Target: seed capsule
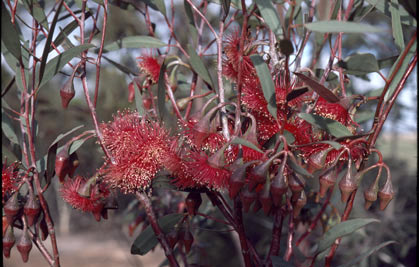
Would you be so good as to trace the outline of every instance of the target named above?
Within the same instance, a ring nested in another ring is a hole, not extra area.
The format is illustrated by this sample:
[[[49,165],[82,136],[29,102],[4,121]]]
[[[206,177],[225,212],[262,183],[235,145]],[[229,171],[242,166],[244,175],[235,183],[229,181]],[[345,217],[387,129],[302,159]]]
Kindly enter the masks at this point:
[[[319,179],[320,188],[319,193],[321,198],[323,198],[327,192],[329,188],[333,187],[335,184],[337,180],[338,176],[337,169],[336,167],[333,167],[326,171],[326,173],[320,176]]]
[[[249,191],[247,187],[245,187],[244,190],[241,191],[241,198],[243,205],[244,212],[248,212],[252,203],[254,202],[257,196],[257,193],[253,191],[251,192]]]
[[[9,226],[6,230],[5,234],[3,236],[3,240],[2,238],[3,244],[3,253],[6,258],[9,258],[10,256],[10,252],[15,243],[15,239],[12,226]]]
[[[24,213],[26,216],[28,220],[28,226],[32,226],[36,221],[40,212],[40,205],[39,201],[33,194],[29,194],[29,197],[24,206]]]
[[[32,242],[28,234],[27,230],[25,230],[19,240],[17,244],[17,248],[21,255],[23,262],[25,262],[25,264],[28,260],[30,250],[31,252],[32,246]]]
[[[380,203],[380,210],[384,210],[388,205],[391,200],[392,200],[394,196],[394,192],[392,183],[390,179],[387,179],[387,180],[384,186],[378,193],[378,195]]]
[[[199,193],[194,192],[190,192],[187,197],[185,201],[188,213],[191,216],[195,216],[202,202],[201,194]]]
[[[17,216],[21,208],[18,199],[18,192],[16,192],[9,198],[5,205],[3,209],[6,216],[7,221],[9,225],[13,225],[13,223]]]
[[[352,192],[356,190],[357,188],[357,186],[354,175],[352,173],[351,165],[349,165],[348,169],[345,176],[343,177],[339,183],[339,188],[341,192],[341,201],[345,204],[348,200]]]

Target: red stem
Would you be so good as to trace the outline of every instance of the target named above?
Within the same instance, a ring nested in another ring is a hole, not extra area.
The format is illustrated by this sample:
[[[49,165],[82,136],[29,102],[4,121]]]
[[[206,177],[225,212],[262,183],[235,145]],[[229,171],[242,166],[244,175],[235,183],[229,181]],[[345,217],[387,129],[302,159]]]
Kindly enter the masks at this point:
[[[234,216],[236,224],[237,233],[238,233],[241,246],[241,249],[244,261],[246,267],[250,267],[252,266],[250,256],[247,239],[246,239],[242,215],[242,205],[241,201],[237,196],[234,201]]]

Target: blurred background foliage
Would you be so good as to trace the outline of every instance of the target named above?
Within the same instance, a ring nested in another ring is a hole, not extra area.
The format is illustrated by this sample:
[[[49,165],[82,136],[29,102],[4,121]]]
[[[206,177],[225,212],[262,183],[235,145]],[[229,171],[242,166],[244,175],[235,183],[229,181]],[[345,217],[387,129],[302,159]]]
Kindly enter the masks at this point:
[[[417,228],[417,127],[415,122],[405,120],[405,113],[416,114],[418,104],[408,105],[399,99],[388,119],[386,131],[382,133],[377,145],[383,152],[384,160],[391,168],[396,194],[386,211],[380,211],[376,204],[367,212],[363,207],[363,189],[358,191],[351,218],[380,218],[381,223],[370,225],[345,238],[334,259],[333,266],[342,264],[372,247],[389,240],[394,240],[398,242],[385,247],[362,262],[359,266],[371,267],[386,266],[415,266],[416,260]],[[75,83],[76,97],[65,111],[61,106],[59,89],[66,80],[66,75],[58,74],[39,94],[36,117],[39,127],[37,143],[37,156],[41,157],[46,154],[48,147],[57,136],[79,125],[84,125],[84,129],[93,129],[90,114],[83,96],[80,84]],[[97,223],[92,216],[73,210],[62,202],[57,193],[58,179],[54,179],[55,187],[49,189],[47,196],[54,220],[61,234],[91,231],[100,234],[107,230],[113,238],[119,238],[125,242],[132,243],[134,237],[127,237],[127,225],[129,220],[124,209],[134,198],[120,194],[117,201],[121,208],[111,213],[108,221]],[[128,85],[130,78],[103,58],[97,112],[99,122],[111,120],[116,111],[135,107],[135,103],[128,103]],[[362,21],[387,28],[386,32],[378,35],[349,34],[344,36],[343,49],[344,57],[359,51],[371,53],[380,59],[400,54],[391,36],[391,19],[378,11],[373,11],[364,17]],[[219,226],[207,225],[201,226],[207,228],[213,227],[214,231],[202,231],[195,237],[198,244],[198,252],[190,254],[203,266],[240,266],[233,254],[237,251],[235,237],[229,232],[218,230]],[[147,34],[146,26],[142,16],[126,1],[111,1],[109,8],[109,17],[105,44],[126,36]],[[256,248],[263,256],[271,238],[272,219],[259,211],[255,217],[253,213],[245,215],[245,225],[249,239],[257,244]],[[94,174],[103,162],[103,153],[95,141],[89,139],[77,152],[81,163],[76,174],[88,177]],[[175,1],[175,31],[181,46],[186,47],[191,40],[182,1]],[[369,94],[376,89],[378,75],[369,74],[356,77],[350,76],[352,81],[346,89],[352,93],[364,93]],[[149,50],[124,49],[106,56],[136,72],[136,57]],[[151,9],[157,37],[166,40],[168,35],[164,19]],[[310,48],[303,61],[310,62],[322,41],[321,34],[312,34],[310,41]],[[3,98],[11,107],[16,108],[20,105],[15,84]],[[2,157],[12,161],[16,159],[12,152],[13,148],[2,132]],[[4,89],[12,77],[12,73],[2,57],[1,84]],[[410,94],[417,97],[417,88],[416,77],[411,76],[405,90]],[[315,67],[320,68],[324,66],[329,54],[327,43],[321,53],[321,60]],[[335,190],[332,203],[341,213],[344,207],[340,202],[339,190]],[[209,8],[208,19],[214,24],[218,23],[218,13]],[[314,205],[304,208],[303,212],[315,214],[319,206]],[[416,29],[403,24],[406,39]],[[362,122],[363,129],[368,130],[372,123],[371,116]],[[317,229],[310,235],[309,240],[316,240],[321,234],[321,229]],[[361,107],[366,114],[371,114],[375,103]],[[366,9],[370,7],[367,2],[356,0],[356,4]],[[375,174],[370,172],[363,182],[372,180]],[[45,1],[45,9],[49,11],[52,1]],[[89,79],[94,80],[95,71],[91,67]],[[204,44],[210,39],[209,33],[205,30]],[[22,17],[29,15],[19,8]],[[284,223],[283,233],[287,233],[287,228]],[[207,66],[215,63],[208,59]],[[87,5],[94,9],[94,2]],[[315,191],[317,186],[314,182],[312,190]],[[172,49],[170,53],[175,53],[177,49]],[[186,81],[190,83],[190,77],[186,77]],[[68,0],[70,7],[74,2]],[[359,82],[359,78],[368,82]],[[308,6],[310,1],[303,1]],[[99,34],[94,42],[98,42]],[[64,67],[63,73],[68,73]]]

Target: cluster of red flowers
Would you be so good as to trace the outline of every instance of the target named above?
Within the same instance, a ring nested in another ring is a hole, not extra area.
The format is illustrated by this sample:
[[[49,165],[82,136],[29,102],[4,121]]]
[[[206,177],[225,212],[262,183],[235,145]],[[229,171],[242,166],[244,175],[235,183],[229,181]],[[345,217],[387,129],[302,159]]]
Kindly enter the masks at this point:
[[[17,184],[19,181],[18,171],[17,167],[17,163],[13,163],[8,166],[6,160],[3,164],[2,169],[2,200],[4,201],[6,196],[9,195],[13,194],[17,189]]]

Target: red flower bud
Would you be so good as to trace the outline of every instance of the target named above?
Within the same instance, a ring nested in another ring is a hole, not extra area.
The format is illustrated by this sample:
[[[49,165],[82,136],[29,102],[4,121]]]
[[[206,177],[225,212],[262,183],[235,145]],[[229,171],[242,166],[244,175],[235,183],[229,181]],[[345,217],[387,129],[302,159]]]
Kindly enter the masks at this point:
[[[190,192],[187,197],[185,201],[188,213],[191,216],[195,216],[202,202],[201,194],[196,192]]]
[[[24,206],[24,214],[26,215],[28,222],[28,226],[32,226],[36,221],[40,212],[40,205],[39,200],[30,193],[28,198]]]
[[[185,252],[188,253],[189,253],[190,250],[194,240],[193,236],[189,229],[185,230],[184,234],[183,241],[185,248]]]
[[[272,205],[272,201],[270,193],[271,184],[269,179],[267,179],[262,190],[259,194],[259,201],[261,202],[263,210],[266,215],[269,215]]]
[[[32,248],[32,242],[28,234],[27,230],[25,230],[19,240],[17,244],[17,248],[21,255],[23,262],[25,262],[26,263],[28,261],[29,253]]]
[[[245,182],[246,174],[247,167],[254,163],[255,162],[248,162],[248,163],[241,165],[237,164],[233,164],[232,167],[233,170],[229,180],[229,195],[231,199],[235,198],[242,188]]]
[[[68,174],[69,166],[69,158],[68,151],[67,147],[65,147],[59,151],[56,156],[55,167],[55,172],[58,177],[60,182],[63,183],[64,181],[65,176]]]
[[[9,258],[10,256],[10,252],[15,243],[15,239],[12,226],[9,226],[6,230],[5,234],[3,236],[3,253],[6,258]]]
[[[297,199],[300,195],[300,192],[303,191],[305,184],[305,179],[293,172],[291,172],[289,176],[289,186],[292,192],[292,200],[293,200]]]
[[[306,205],[307,202],[307,198],[304,190],[299,193],[299,197],[297,199],[293,204],[293,217],[296,218],[300,213],[302,208]]]
[[[319,176],[320,189],[319,192],[321,198],[323,198],[328,190],[330,188],[334,186],[336,182],[338,177],[337,168],[335,167],[331,167],[323,174]]]
[[[367,211],[370,207],[371,207],[372,203],[376,201],[377,199],[378,188],[378,184],[374,182],[375,183],[371,184],[369,188],[364,191],[365,206],[364,206]]]
[[[130,82],[128,86],[128,102],[131,103],[132,103],[135,97],[135,87],[133,82]]]
[[[324,168],[326,157],[329,151],[330,150],[326,149],[315,153],[310,156],[307,163],[308,163],[307,171],[310,173],[312,173],[316,171]]]
[[[276,207],[280,206],[282,200],[282,196],[287,192],[288,188],[288,180],[287,176],[283,174],[284,173],[280,170],[279,169],[277,174],[273,179],[270,187],[270,191],[272,196],[273,202]]]
[[[73,99],[75,95],[74,84],[73,85],[74,73],[65,83],[61,89],[60,88],[60,92],[62,107],[66,109],[71,100]]]
[[[341,192],[341,200],[344,204],[347,202],[352,192],[356,190],[358,186],[356,182],[355,176],[352,174],[352,170],[351,161],[349,161],[349,166],[347,171],[345,175],[341,180],[339,183],[339,188]]]
[[[271,158],[261,164],[258,165],[251,170],[249,174],[249,190],[252,191],[257,185],[262,183],[265,182],[270,166],[270,165],[274,158]]]
[[[243,204],[243,208],[245,212],[248,212],[251,205],[255,200],[257,196],[257,193],[253,191],[249,191],[248,187],[245,187],[241,192],[241,199]]]
[[[380,210],[384,210],[392,199],[393,199],[394,195],[394,192],[392,183],[390,179],[389,177],[382,189],[378,192],[378,195],[380,203]]]
[[[16,192],[9,198],[5,205],[3,209],[6,216],[7,221],[9,225],[13,225],[13,223],[18,214],[20,209],[21,209],[18,199],[18,192]]]

